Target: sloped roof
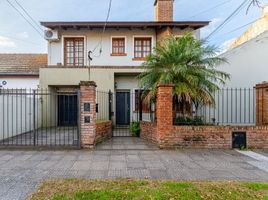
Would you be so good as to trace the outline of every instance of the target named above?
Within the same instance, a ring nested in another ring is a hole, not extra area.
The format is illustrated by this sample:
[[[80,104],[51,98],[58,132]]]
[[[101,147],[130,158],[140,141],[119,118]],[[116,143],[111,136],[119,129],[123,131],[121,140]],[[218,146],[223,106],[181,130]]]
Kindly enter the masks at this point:
[[[47,66],[47,54],[0,54],[0,75],[39,75],[39,68]]]

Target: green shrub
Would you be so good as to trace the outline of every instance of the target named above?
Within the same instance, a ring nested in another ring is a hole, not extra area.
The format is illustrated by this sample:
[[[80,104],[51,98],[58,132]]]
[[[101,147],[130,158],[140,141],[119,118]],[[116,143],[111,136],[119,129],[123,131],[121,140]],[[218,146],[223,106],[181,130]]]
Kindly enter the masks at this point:
[[[195,116],[197,117],[179,117],[175,118],[174,123],[176,125],[194,125],[196,126],[205,125],[205,123],[201,117]]]
[[[134,136],[139,137],[140,135],[140,122],[132,122],[130,126],[130,130]]]

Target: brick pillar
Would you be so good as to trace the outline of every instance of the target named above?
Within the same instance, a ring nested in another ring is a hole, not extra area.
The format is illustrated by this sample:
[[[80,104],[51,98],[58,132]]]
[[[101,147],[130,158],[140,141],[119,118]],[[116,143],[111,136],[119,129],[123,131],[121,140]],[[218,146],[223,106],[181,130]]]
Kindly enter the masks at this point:
[[[268,125],[268,82],[264,82],[260,84],[257,84],[256,87],[256,125],[259,126],[264,125]]]
[[[161,44],[166,39],[172,36],[173,34],[173,29],[169,27],[165,27],[163,28],[158,28],[156,32],[156,36],[157,44]]]
[[[81,81],[80,84],[80,126],[81,142],[81,146],[84,148],[93,148],[95,144],[96,134],[96,83],[92,81]]]
[[[164,146],[165,137],[170,134],[171,134],[173,127],[173,97],[172,92],[174,84],[160,84],[158,85],[157,94],[156,112],[157,122],[157,137],[158,143],[160,148]]]

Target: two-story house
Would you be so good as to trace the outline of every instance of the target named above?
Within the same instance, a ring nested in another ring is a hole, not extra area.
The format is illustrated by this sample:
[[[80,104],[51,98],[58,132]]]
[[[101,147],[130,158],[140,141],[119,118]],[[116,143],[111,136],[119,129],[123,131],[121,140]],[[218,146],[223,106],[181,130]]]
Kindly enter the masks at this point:
[[[73,90],[78,87],[80,81],[95,81],[97,85],[98,90],[107,92],[110,90],[114,93],[117,101],[114,105],[120,105],[120,107],[114,108],[118,124],[129,124],[130,120],[119,116],[129,116],[130,113],[128,103],[132,102],[130,93],[134,93],[139,88],[136,76],[143,71],[141,66],[145,59],[152,51],[156,44],[164,38],[172,34],[179,37],[186,32],[191,32],[196,38],[200,38],[200,29],[210,23],[206,21],[173,21],[173,8],[174,0],[155,0],[154,4],[155,8],[155,21],[126,21],[108,22],[104,31],[105,22],[41,22],[42,25],[47,28],[46,35],[48,42],[48,66],[40,69],[40,87],[58,91],[63,90]]]

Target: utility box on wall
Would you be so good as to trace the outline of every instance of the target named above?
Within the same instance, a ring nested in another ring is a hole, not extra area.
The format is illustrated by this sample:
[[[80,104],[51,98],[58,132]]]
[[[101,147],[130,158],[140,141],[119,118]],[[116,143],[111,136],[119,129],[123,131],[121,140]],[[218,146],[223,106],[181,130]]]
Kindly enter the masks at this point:
[[[247,148],[246,132],[233,132],[232,135],[232,148],[239,148],[237,149]]]

